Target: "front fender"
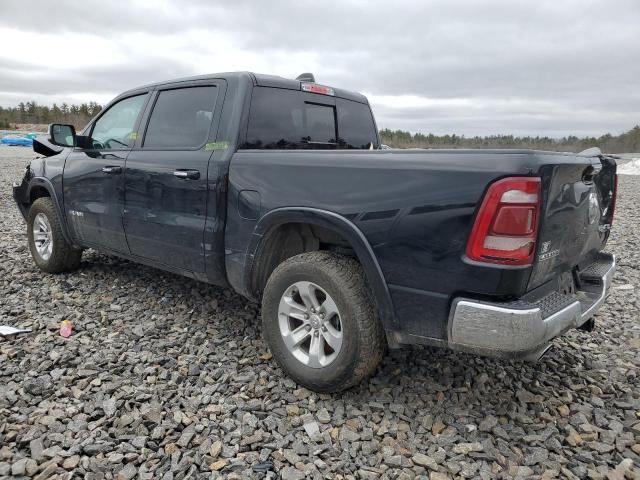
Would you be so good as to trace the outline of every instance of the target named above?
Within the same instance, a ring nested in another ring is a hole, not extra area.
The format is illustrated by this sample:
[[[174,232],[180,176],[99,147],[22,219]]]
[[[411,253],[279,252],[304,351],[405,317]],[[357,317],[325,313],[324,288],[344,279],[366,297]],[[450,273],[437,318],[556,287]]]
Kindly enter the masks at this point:
[[[54,187],[50,180],[44,177],[33,177],[29,180],[24,179],[20,185],[14,184],[13,189],[13,196],[21,213],[26,221],[28,216],[28,210],[31,203],[32,195],[38,189],[44,189],[53,202],[61,224],[63,236],[67,242],[77,247],[76,243],[72,240],[68,226],[66,216]]]
[[[394,329],[396,325],[392,300],[383,273],[372,249],[364,234],[350,221],[337,213],[319,209],[303,207],[285,207],[270,211],[259,220],[254,230],[247,252],[242,282],[245,296],[251,292],[251,281],[256,255],[266,234],[275,228],[288,223],[308,224],[323,227],[334,231],[349,242],[363,268],[366,277],[373,294],[379,314],[385,329]]]
[[[25,176],[20,183],[16,182],[13,183],[12,188],[13,197],[20,212],[22,216],[25,221],[27,220],[28,206],[29,202],[29,182],[27,178],[28,170],[25,172]]]

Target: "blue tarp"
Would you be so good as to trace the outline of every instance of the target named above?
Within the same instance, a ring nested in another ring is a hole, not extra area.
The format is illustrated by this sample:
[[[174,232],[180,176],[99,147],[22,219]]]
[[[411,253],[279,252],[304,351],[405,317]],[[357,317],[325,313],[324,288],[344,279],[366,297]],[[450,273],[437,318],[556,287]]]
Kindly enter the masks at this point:
[[[0,144],[4,145],[13,146],[33,146],[33,138],[22,137],[12,136],[7,136],[0,139]]]

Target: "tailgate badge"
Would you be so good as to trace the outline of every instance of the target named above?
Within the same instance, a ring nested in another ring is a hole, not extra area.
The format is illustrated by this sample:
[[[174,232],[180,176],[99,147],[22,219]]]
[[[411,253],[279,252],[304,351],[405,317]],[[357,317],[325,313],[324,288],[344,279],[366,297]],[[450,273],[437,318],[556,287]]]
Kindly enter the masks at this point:
[[[589,224],[594,224],[596,220],[598,220],[600,216],[600,207],[597,194],[595,192],[591,192],[589,197],[589,201],[588,216]]]
[[[559,255],[559,249],[551,250],[551,241],[545,241],[547,242],[542,242],[539,257],[539,261],[543,261],[548,260],[555,257]]]

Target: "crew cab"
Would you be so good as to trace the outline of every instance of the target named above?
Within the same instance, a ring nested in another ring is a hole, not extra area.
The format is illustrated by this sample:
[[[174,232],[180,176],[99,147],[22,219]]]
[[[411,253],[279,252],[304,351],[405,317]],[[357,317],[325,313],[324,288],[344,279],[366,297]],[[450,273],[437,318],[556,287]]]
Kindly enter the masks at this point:
[[[579,154],[521,150],[383,150],[368,100],[360,94],[318,84],[310,73],[294,79],[248,73],[223,73],[153,84],[127,91],[113,100],[78,135],[72,125],[53,124],[33,145],[42,156],[30,162],[21,181],[14,185],[13,196],[27,223],[28,244],[36,266],[51,274],[79,268],[83,249],[89,248],[231,289],[262,306],[262,333],[278,364],[297,382],[316,391],[336,391],[348,388],[374,372],[387,347],[396,348],[404,344],[425,344],[505,358],[537,359],[556,336],[571,328],[592,329],[593,317],[607,295],[615,268],[614,255],[603,252],[613,219],[616,194],[616,161],[595,148]]]

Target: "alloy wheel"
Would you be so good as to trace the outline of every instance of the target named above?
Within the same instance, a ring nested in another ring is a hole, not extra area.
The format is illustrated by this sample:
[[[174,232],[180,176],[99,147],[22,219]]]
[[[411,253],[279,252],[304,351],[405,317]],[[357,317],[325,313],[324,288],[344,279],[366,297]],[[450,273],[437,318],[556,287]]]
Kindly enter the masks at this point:
[[[324,368],[333,362],[340,352],[343,341],[343,333],[341,317],[336,304],[332,297],[323,289],[314,283],[305,281],[299,281],[287,288],[282,296],[279,304],[278,315],[280,333],[285,345],[289,351],[298,361],[311,368]]]

